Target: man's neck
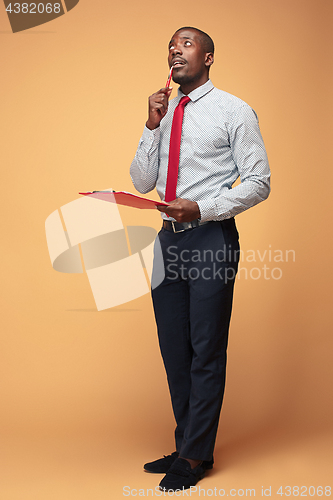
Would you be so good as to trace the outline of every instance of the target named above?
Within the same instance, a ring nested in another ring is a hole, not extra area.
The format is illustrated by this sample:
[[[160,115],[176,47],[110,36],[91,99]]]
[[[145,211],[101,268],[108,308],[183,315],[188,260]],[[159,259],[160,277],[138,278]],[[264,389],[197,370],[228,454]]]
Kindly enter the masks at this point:
[[[185,84],[180,86],[180,91],[185,95],[187,95],[197,88],[203,85],[209,80],[209,76],[208,75],[198,81],[194,82],[189,82],[191,83]]]

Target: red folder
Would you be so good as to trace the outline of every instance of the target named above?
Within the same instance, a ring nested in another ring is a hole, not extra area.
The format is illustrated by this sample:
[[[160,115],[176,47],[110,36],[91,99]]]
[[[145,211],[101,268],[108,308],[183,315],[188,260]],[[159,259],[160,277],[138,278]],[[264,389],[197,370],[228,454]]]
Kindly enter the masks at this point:
[[[156,201],[146,198],[135,195],[128,192],[104,191],[96,191],[92,192],[80,193],[79,194],[99,199],[101,200],[141,209],[156,209],[157,206],[169,206],[169,203],[161,201]]]

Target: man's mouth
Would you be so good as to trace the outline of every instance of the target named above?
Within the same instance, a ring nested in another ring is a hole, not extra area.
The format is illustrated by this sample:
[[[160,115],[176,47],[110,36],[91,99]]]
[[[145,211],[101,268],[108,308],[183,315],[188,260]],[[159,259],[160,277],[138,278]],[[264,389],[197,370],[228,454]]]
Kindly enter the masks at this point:
[[[172,65],[174,69],[178,68],[185,65],[186,63],[185,61],[181,60],[176,60],[172,62]]]

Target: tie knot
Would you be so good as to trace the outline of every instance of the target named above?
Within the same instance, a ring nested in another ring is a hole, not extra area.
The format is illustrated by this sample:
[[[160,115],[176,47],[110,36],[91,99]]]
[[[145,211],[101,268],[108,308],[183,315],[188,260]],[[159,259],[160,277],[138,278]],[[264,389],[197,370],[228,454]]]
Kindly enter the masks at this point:
[[[178,106],[184,106],[191,100],[188,96],[184,96],[184,98],[183,96],[179,102]]]

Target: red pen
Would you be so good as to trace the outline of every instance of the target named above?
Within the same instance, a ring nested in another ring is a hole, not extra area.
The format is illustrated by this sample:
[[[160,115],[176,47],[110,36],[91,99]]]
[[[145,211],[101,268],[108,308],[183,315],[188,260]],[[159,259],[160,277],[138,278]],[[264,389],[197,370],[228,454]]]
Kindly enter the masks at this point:
[[[168,88],[170,87],[170,84],[172,76],[173,70],[173,65],[170,70],[169,74],[165,87]]]

